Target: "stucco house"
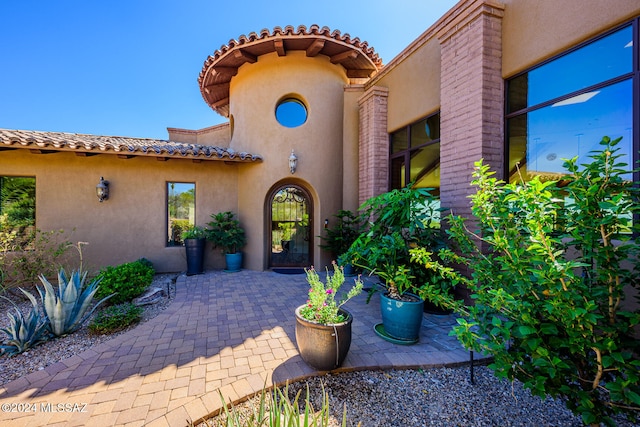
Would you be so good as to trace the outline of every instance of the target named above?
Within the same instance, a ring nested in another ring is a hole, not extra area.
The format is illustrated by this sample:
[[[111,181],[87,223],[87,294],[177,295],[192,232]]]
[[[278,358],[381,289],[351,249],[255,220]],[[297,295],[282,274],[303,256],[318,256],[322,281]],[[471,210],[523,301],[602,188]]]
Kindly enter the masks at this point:
[[[234,210],[247,231],[244,268],[257,270],[329,264],[331,255],[319,248],[323,226],[340,209],[355,210],[365,199],[413,181],[416,185],[435,188],[443,207],[467,213],[471,165],[482,157],[506,180],[514,178],[517,163],[524,176],[559,174],[562,158],[585,155],[604,136],[621,137],[630,164],[637,161],[640,148],[640,2],[625,0],[462,0],[384,66],[372,46],[349,34],[319,26],[275,28],[239,37],[208,56],[197,80],[205,102],[228,122],[200,130],[168,128],[167,141],[132,138],[0,129],[0,184],[15,176],[35,179],[35,223],[39,229],[66,229],[74,241],[88,241],[84,256],[94,266],[113,265],[146,256],[161,271],[182,271],[187,263],[177,234],[187,223],[206,224],[214,212]],[[95,192],[102,176],[109,184],[109,198],[99,202]],[[207,257],[207,268],[223,268],[223,258],[213,251]]]

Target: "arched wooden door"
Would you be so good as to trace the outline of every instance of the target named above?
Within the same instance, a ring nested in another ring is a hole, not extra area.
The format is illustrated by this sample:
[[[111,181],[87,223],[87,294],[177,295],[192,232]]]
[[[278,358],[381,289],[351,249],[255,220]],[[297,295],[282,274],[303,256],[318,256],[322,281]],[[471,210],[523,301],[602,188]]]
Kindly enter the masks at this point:
[[[268,229],[267,238],[270,239],[269,268],[288,267],[309,267],[313,261],[312,244],[313,240],[312,231],[312,199],[308,191],[299,185],[291,184],[286,184],[275,188],[268,197],[267,206],[270,217],[267,224]]]

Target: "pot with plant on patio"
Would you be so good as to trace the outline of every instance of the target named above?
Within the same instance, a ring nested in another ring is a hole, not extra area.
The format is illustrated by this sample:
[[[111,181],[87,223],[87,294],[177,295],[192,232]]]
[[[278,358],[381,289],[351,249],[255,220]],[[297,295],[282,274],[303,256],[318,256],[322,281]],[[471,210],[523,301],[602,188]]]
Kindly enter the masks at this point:
[[[369,199],[360,208],[365,218],[369,218],[369,224],[351,246],[343,258],[379,277],[384,283],[385,291],[380,296],[382,323],[375,325],[375,332],[384,339],[399,344],[413,344],[418,342],[423,316],[425,302],[416,294],[424,294],[420,288],[434,286],[440,287],[448,292],[453,288],[452,283],[444,280],[437,274],[411,261],[410,248],[424,247],[434,250],[443,246],[439,225],[439,204],[436,198],[431,194],[430,189],[409,187],[391,191]]]
[[[191,275],[202,274],[204,270],[204,254],[206,239],[206,234],[204,228],[199,226],[191,226],[181,233],[181,237],[184,243],[186,253],[187,265],[187,276]]]
[[[295,311],[296,323],[296,341],[302,359],[311,366],[321,371],[333,370],[340,366],[346,357],[351,343],[351,329],[353,318],[352,314],[342,307],[350,299],[361,293],[364,284],[359,277],[354,280],[354,285],[340,301],[336,302],[337,293],[343,284],[345,279],[343,270],[335,261],[332,263],[334,271],[332,276],[327,267],[326,276],[326,284],[321,281],[320,277],[313,267],[306,270],[307,280],[310,286],[307,303],[298,307]]]
[[[244,229],[240,226],[240,222],[234,218],[234,213],[230,211],[226,211],[211,215],[212,221],[208,222],[207,235],[207,239],[211,241],[214,247],[221,248],[222,252],[225,256],[225,271],[231,272],[235,272],[240,270],[242,266],[243,254],[240,250],[246,243],[246,238]]]

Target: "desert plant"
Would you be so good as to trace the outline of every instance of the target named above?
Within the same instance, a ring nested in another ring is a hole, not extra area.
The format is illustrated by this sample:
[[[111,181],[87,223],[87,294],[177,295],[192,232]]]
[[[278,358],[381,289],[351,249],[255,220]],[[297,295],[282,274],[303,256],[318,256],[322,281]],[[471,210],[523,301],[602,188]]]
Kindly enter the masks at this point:
[[[46,324],[41,317],[35,297],[26,291],[22,290],[25,295],[30,301],[32,305],[30,312],[26,317],[14,303],[6,298],[14,307],[15,313],[7,312],[10,325],[6,328],[0,328],[0,331],[4,332],[8,338],[4,344],[0,345],[0,349],[4,352],[10,355],[18,354],[28,350],[47,339],[47,331]]]
[[[213,220],[208,223],[207,234],[207,239],[211,241],[214,247],[220,248],[224,254],[237,253],[246,243],[246,238],[244,229],[240,225],[239,221],[235,219],[232,211],[228,211],[210,215]]]
[[[95,334],[110,334],[124,329],[130,325],[139,322],[143,311],[141,307],[137,306],[132,303],[124,303],[107,307],[99,311],[90,322],[88,327],[90,331]]]
[[[96,294],[96,298],[103,298],[112,294],[116,294],[109,301],[110,304],[118,304],[131,301],[142,294],[149,286],[152,283],[155,271],[152,265],[146,260],[141,259],[136,261],[122,264],[115,266],[109,266],[103,269],[98,273],[97,277],[100,281],[100,287]]]
[[[37,287],[42,302],[48,330],[55,336],[59,337],[76,331],[93,313],[97,307],[113,295],[107,296],[99,301],[92,307],[91,306],[99,284],[99,279],[92,281],[89,285],[85,285],[87,273],[80,270],[73,270],[69,277],[61,267],[58,274],[58,287],[57,292],[51,283],[43,276],[39,276],[45,290]],[[27,295],[27,291],[22,291]]]
[[[564,163],[569,173],[560,184],[535,178],[527,182],[507,184],[495,178],[487,165],[477,161],[473,183],[478,192],[471,196],[473,214],[480,229],[476,232],[468,231],[466,219],[451,215],[451,234],[459,246],[459,252],[443,251],[440,257],[472,267],[470,278],[434,261],[426,250],[414,250],[413,257],[427,267],[466,286],[472,291],[475,305],[466,307],[454,301],[448,301],[462,316],[454,332],[466,347],[493,356],[491,367],[499,377],[519,380],[537,396],[562,397],[570,410],[580,415],[586,425],[613,424],[611,415],[623,413],[636,422],[640,413],[640,342],[633,337],[633,331],[640,323],[640,310],[623,306],[625,287],[638,286],[637,259],[640,249],[632,221],[640,211],[638,190],[628,178],[630,174],[621,161],[616,146],[620,139],[613,141],[606,137],[601,142],[602,150],[591,154],[591,164],[578,165],[575,158]],[[429,298],[440,298],[446,305],[449,297],[433,293]]]
[[[219,418],[205,420],[205,424],[210,427],[328,427],[330,419],[329,397],[323,386],[322,395],[322,406],[315,411],[311,402],[308,385],[305,398],[301,400],[301,389],[293,398],[289,398],[288,384],[283,390],[277,387],[269,394],[264,387],[261,393],[258,405],[251,406],[249,416],[241,416],[234,406],[225,402],[224,396],[220,393],[220,397],[223,405],[223,411]],[[346,406],[343,411],[341,426],[347,427]]]

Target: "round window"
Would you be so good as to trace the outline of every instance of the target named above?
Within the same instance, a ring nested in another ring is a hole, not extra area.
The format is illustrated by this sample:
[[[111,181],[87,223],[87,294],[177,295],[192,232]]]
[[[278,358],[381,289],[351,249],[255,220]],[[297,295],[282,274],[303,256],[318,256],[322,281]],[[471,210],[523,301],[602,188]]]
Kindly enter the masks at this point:
[[[283,126],[291,128],[297,127],[305,123],[307,118],[307,110],[304,104],[300,100],[293,98],[286,98],[281,101],[278,104],[275,112],[277,121]]]

